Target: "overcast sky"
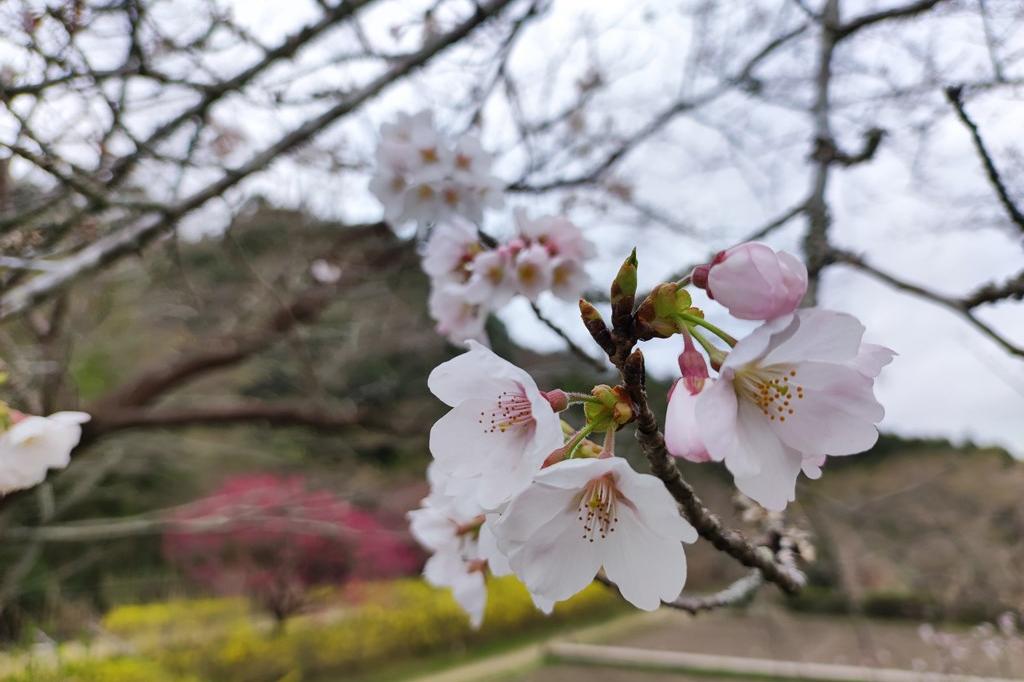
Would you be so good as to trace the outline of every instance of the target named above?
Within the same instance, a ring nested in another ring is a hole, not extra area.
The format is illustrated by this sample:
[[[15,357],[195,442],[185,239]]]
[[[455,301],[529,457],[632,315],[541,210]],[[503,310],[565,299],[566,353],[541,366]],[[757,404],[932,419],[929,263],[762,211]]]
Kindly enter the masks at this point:
[[[918,82],[925,64],[946,82],[985,77],[990,69],[981,23],[965,13],[951,14],[866,34],[841,50],[833,97],[850,105],[838,107],[833,119],[840,142],[855,149],[860,133],[874,125],[890,132],[874,161],[834,173],[830,192],[836,245],[866,253],[876,266],[954,296],[983,283],[1018,273],[1024,265],[1020,233],[1012,230],[987,186],[965,130],[946,111],[938,93],[900,105],[868,97],[885,85]],[[813,35],[766,64],[761,75],[793,82],[791,100],[770,105],[731,94],[675,122],[624,160],[616,174],[632,183],[637,197],[675,218],[682,231],[653,226],[639,230],[636,215],[619,207],[576,206],[568,213],[600,247],[600,257],[589,269],[602,285],[634,244],[639,251],[641,288],[757,228],[807,196],[810,122],[794,105],[807,101],[806,76],[813,67]],[[881,286],[858,273],[837,267],[825,275],[820,304],[857,315],[868,326],[867,340],[891,346],[900,356],[880,377],[877,391],[888,413],[881,428],[904,435],[935,436],[999,445],[1024,458],[1024,365],[945,310]],[[512,56],[510,68],[523,86],[524,101],[540,115],[556,110],[572,98],[574,82],[595,64],[612,84],[596,101],[589,123],[628,132],[677,94],[697,95],[715,81],[700,65],[719,58],[729,63],[728,50],[704,56],[695,47],[693,22],[682,10],[695,2],[594,2],[590,0],[555,0],[551,14],[527,30]],[[329,216],[355,220],[380,217],[380,208],[366,190],[366,176],[343,178],[300,160],[283,162],[184,223],[189,236],[218,231],[247,193],[261,192],[282,203],[300,204]],[[364,159],[372,152],[377,125],[397,112],[432,107],[449,127],[465,124],[446,115],[453,100],[476,83],[472,51],[460,50],[322,136],[322,142]],[[969,102],[1012,187],[1023,191],[1020,135],[1024,106],[1021,90],[1004,89]],[[317,15],[312,1],[230,0],[236,18],[269,44]],[[725,14],[725,2],[701,29],[714,45],[732,43],[737,57],[748,56],[773,31],[802,20],[795,2],[775,26],[740,25],[743,11]],[[239,98],[220,111],[256,145],[273,139],[309,111],[276,109]],[[522,159],[520,150],[509,150],[509,112],[498,103],[485,109],[484,141],[501,151],[496,171],[511,181]],[[557,349],[561,342],[519,300],[501,313],[516,340],[539,349]],[[371,40],[387,42],[390,29],[428,3],[407,0],[383,3],[363,21]],[[977,314],[1019,345],[1024,344],[1024,305],[1018,302],[982,308]],[[1024,53],[1024,27],[999,20],[1019,11],[1015,0],[991,0],[995,29],[1006,55]],[[534,213],[557,210],[557,197],[511,196],[505,209],[489,215],[485,227],[497,234],[510,228],[512,207],[522,206]],[[674,370],[677,341],[648,343],[649,369],[667,378]],[[582,343],[589,343],[572,306],[548,299],[541,305]],[[770,237],[774,246],[796,251],[805,224],[801,218]],[[348,65],[344,71],[318,70],[314,80],[343,87],[358,79],[360,67]],[[352,38],[348,32],[301,54],[300,64],[310,66]],[[895,3],[846,0],[847,16]],[[737,334],[751,327],[727,319],[710,303],[708,315]],[[228,52],[218,58],[232,71],[246,56]],[[284,65],[272,75],[287,82],[293,65]],[[940,45],[933,60],[919,57]]]

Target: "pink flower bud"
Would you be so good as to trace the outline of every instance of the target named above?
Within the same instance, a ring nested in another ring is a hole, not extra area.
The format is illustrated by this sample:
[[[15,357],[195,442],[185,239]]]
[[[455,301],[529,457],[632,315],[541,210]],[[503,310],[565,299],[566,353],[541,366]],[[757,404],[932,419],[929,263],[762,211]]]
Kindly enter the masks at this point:
[[[541,391],[541,393],[545,399],[549,402],[552,408],[556,413],[564,410],[568,407],[569,401],[568,395],[562,389],[554,389],[550,391]]]
[[[706,288],[709,296],[728,309],[734,317],[751,320],[769,320],[792,312],[799,304],[807,290],[808,280],[807,270],[803,263],[793,255],[783,251],[777,252],[767,245],[755,242],[747,242],[731,248],[717,256],[708,268]],[[698,285],[695,269],[694,283]]]
[[[694,395],[701,391],[705,381],[709,375],[707,365],[703,355],[696,349],[689,334],[684,334],[684,350],[678,357],[678,364],[687,390]]]

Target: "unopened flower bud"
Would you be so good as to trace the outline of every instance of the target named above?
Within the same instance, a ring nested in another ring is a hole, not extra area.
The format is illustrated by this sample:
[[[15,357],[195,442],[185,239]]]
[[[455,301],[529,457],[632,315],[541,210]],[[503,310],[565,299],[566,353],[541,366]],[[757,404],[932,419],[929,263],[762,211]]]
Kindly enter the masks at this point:
[[[703,355],[695,348],[690,334],[684,334],[684,350],[678,357],[678,364],[687,390],[694,395],[702,391],[705,381],[709,375],[707,365]]]
[[[578,301],[582,320],[584,325],[595,341],[609,356],[615,353],[615,343],[599,311],[589,302],[582,298]]]
[[[637,273],[638,261],[636,257],[635,247],[623,263],[611,285],[610,298],[612,309],[612,326],[617,331],[628,331],[633,311],[637,286]]]
[[[768,320],[793,312],[799,304],[807,290],[808,278],[806,267],[798,258],[784,251],[777,252],[767,245],[755,242],[746,242],[719,253],[715,258],[698,277],[698,267],[692,274],[693,283],[706,289],[709,296],[728,309],[731,314],[737,318],[751,320]]]
[[[544,398],[548,401],[552,408],[556,413],[561,412],[567,408],[569,403],[569,397],[567,393],[560,389],[555,389],[546,392],[540,391]]]

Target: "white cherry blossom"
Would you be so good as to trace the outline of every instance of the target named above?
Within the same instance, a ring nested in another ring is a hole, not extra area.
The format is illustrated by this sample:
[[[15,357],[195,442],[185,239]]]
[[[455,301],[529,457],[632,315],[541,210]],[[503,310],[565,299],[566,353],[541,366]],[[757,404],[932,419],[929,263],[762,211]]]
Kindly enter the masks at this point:
[[[713,460],[725,462],[743,492],[768,508],[780,509],[793,499],[796,479],[806,462],[812,475],[823,453],[832,456],[855,454],[868,449],[878,440],[877,425],[885,413],[873,394],[874,375],[860,371],[855,365],[881,369],[887,349],[871,345],[861,354],[863,326],[851,315],[818,309],[807,309],[766,322],[734,347],[721,367],[718,379],[701,393],[695,408],[701,439]]]
[[[532,301],[536,301],[542,291],[549,289],[552,283],[553,267],[552,258],[546,249],[541,244],[534,244],[519,251],[515,259],[515,275],[518,288],[521,293]]]
[[[58,412],[47,417],[37,416],[20,416],[10,428],[0,434],[0,494],[6,494],[15,490],[33,487],[44,481],[48,469],[66,467],[70,461],[70,454],[81,438],[81,425],[91,419],[88,414],[81,412]]]
[[[541,470],[527,488],[512,498],[493,528],[499,546],[509,559],[512,570],[535,596],[555,602],[565,600],[586,587],[601,568],[629,602],[642,609],[654,610],[664,601],[676,599],[686,582],[686,565],[682,542],[694,542],[698,535],[692,526],[680,516],[675,502],[658,478],[633,471],[625,460],[615,457],[565,460]]]
[[[428,377],[428,387],[434,395],[453,408],[433,426],[430,436],[430,450],[434,457],[456,479],[474,479],[476,500],[484,509],[495,509],[528,484],[549,453],[564,444],[560,419],[545,396],[526,372],[501,358],[479,343],[469,342],[469,351],[435,368]]]

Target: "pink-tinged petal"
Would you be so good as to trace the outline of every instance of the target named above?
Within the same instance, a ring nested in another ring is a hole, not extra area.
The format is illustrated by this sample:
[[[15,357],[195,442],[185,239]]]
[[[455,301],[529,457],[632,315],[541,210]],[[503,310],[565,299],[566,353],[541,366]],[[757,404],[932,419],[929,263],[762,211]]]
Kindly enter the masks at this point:
[[[762,324],[747,336],[739,340],[737,344],[728,354],[722,368],[732,368],[737,369],[762,358],[773,344],[773,340],[777,338],[784,338],[794,332],[799,325],[799,321],[795,314],[791,314],[775,318]]]
[[[771,422],[773,429],[789,446],[806,454],[846,455],[865,451],[874,445],[878,437],[876,425],[884,415],[884,410],[874,397],[871,379],[846,366],[812,362],[796,365],[796,375],[791,383],[803,387],[803,398],[791,397],[792,414],[786,414],[786,419]]]
[[[760,362],[761,366],[794,364],[805,361],[838,362],[845,363],[856,357],[865,328],[853,315],[820,309],[806,309],[796,312],[799,325],[772,339],[771,346]]]
[[[801,470],[803,459],[800,453],[788,448],[770,449],[762,453],[762,467],[760,472],[754,476],[735,477],[736,486],[743,493],[767,509],[774,511],[781,511],[795,499],[795,484]],[[782,455],[774,459],[769,459],[768,452],[771,456]]]
[[[434,369],[428,377],[428,388],[438,398],[452,407],[469,398],[494,397],[518,383],[525,387],[535,385],[528,373],[503,359],[481,344],[475,341],[467,341],[469,351],[443,363]]]
[[[699,396],[695,408],[696,420],[700,427],[700,439],[705,446],[711,458],[715,461],[722,461],[732,447],[738,414],[738,400],[733,386],[731,370],[725,370],[719,379],[704,389]]]
[[[641,517],[626,505],[620,505],[617,510],[619,522],[614,533],[600,543],[602,562],[609,579],[615,583],[624,598],[638,608],[650,611],[657,609],[663,601],[671,601],[678,597],[685,584],[687,571],[683,547],[678,540],[668,539],[652,531]]]
[[[827,455],[815,455],[813,456],[805,456],[802,463],[802,468],[804,475],[813,480],[819,479],[822,474],[822,469],[827,458]]]
[[[891,349],[875,344],[863,343],[860,348],[856,358],[847,365],[869,378],[876,378],[884,367],[891,363],[897,354]]]
[[[710,461],[710,456],[699,436],[696,414],[696,406],[699,394],[692,395],[681,378],[676,383],[668,403],[665,421],[665,440],[668,451],[674,456],[698,463]]]

